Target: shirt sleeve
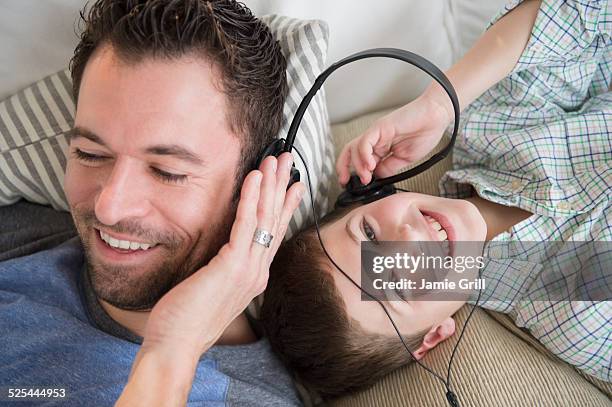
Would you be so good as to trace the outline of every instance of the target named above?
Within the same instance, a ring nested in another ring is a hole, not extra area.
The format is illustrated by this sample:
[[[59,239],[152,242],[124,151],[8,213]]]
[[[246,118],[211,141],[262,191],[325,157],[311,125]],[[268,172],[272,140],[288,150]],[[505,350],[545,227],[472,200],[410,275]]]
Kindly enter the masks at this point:
[[[581,301],[524,301],[518,308],[518,314],[516,318],[517,325],[528,329],[532,335],[550,351],[561,359],[590,375],[607,382],[612,380],[611,372],[612,366],[612,340],[610,333],[612,302],[608,301],[593,302]]]
[[[608,0],[575,1],[561,0],[542,0],[531,34],[525,49],[512,72],[516,72],[532,66],[553,65],[568,61],[590,56],[596,49],[610,44],[612,29],[612,8]],[[523,0],[513,0],[507,4],[501,12],[490,22],[489,27],[519,5]]]

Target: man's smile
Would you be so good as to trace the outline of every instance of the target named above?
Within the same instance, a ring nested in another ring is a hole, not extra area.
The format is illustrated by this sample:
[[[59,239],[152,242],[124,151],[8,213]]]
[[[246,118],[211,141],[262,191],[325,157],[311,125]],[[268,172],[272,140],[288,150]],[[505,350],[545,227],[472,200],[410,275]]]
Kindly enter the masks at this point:
[[[108,232],[98,229],[101,238],[112,247],[117,249],[144,250],[154,247],[159,243],[156,242],[142,241],[141,239],[118,235],[112,232]]]
[[[159,244],[151,242],[145,242],[136,240],[132,238],[128,239],[119,239],[116,233],[112,235],[99,229],[93,228],[96,244],[95,243],[96,251],[105,258],[114,261],[138,261],[158,251]]]

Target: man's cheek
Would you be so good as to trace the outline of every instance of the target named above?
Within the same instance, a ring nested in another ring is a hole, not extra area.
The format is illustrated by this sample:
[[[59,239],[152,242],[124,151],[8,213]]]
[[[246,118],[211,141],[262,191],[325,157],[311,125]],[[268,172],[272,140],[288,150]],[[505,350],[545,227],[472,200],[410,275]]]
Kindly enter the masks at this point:
[[[164,217],[180,227],[190,234],[194,231],[204,229],[210,224],[214,223],[214,209],[215,203],[208,194],[204,195],[193,191],[177,190],[165,194],[164,205]]]
[[[64,191],[68,201],[71,206],[78,202],[81,202],[86,195],[87,191],[90,186],[83,177],[83,174],[79,171],[78,164],[74,162],[70,159],[67,164],[65,177],[64,180]]]
[[[64,181],[64,190],[70,205],[79,204],[91,200],[91,206],[98,193],[101,189],[109,169],[84,166],[73,160],[68,160]]]

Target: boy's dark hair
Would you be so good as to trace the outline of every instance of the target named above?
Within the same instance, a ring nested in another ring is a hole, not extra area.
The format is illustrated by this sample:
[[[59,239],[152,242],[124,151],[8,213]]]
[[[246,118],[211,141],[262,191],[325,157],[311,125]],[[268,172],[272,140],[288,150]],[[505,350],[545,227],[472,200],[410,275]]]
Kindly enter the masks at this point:
[[[125,63],[137,63],[146,58],[155,58],[171,60],[187,56],[204,57],[216,65],[221,73],[221,87],[228,100],[228,121],[233,130],[241,137],[241,159],[237,172],[234,191],[234,201],[239,195],[240,187],[246,174],[255,167],[259,154],[276,136],[282,125],[283,107],[287,93],[286,62],[279,45],[266,25],[253,16],[246,6],[233,0],[98,0],[87,12],[84,8],[81,12],[81,30],[80,39],[70,63],[73,85],[73,96],[77,102],[81,79],[87,63],[94,51],[102,46],[109,45]]]
[[[346,313],[345,303],[336,287],[332,274],[336,272],[321,248],[315,229],[311,228],[298,234],[281,246],[273,261],[261,311],[261,318],[265,333],[269,339],[272,348],[307,387],[325,398],[337,397],[371,385],[392,371],[413,361],[397,337],[371,333],[366,330]],[[423,334],[405,339],[412,352],[422,343]],[[343,212],[324,219],[321,224],[340,217]]]

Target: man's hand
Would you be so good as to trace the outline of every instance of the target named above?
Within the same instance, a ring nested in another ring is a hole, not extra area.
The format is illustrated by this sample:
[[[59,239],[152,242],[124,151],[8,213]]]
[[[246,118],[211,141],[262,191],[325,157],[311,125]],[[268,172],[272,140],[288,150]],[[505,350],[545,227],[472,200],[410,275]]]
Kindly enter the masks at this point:
[[[153,366],[160,365],[174,372],[175,378],[168,380],[174,383],[175,392],[165,390],[159,405],[170,405],[180,397],[179,405],[188,397],[195,368],[200,355],[210,348],[234,319],[244,310],[253,298],[262,293],[266,286],[271,262],[285,234],[289,222],[300,201],[304,188],[303,183],[296,183],[287,191],[292,158],[291,154],[285,153],[278,158],[268,157],[262,163],[259,171],[252,171],[245,179],[229,241],[209,263],[179,284],[162,297],[152,310],[145,329],[143,345],[135,362],[127,385],[118,403],[128,405],[137,399],[141,402],[143,393],[151,390]],[[254,242],[253,238],[256,228],[270,232],[274,237],[269,248]],[[173,361],[172,355],[183,365]],[[184,379],[175,380],[177,375]]]
[[[338,157],[336,168],[340,183],[344,185],[348,182],[351,168],[354,168],[362,183],[366,184],[371,181],[373,172],[377,177],[385,177],[393,175],[403,168],[427,155],[438,143],[442,136],[444,131],[453,119],[452,106],[446,94],[442,94],[438,97],[432,97],[426,93],[414,101],[390,113],[377,121],[361,135],[346,145]]]
[[[303,184],[295,184],[286,192],[292,160],[288,152],[278,159],[269,157],[264,160],[259,171],[253,171],[247,176],[243,185],[234,224],[231,231],[230,240],[208,264],[164,295],[152,310],[145,330],[143,347],[178,345],[189,348],[199,355],[213,345],[227,327],[247,306],[253,298],[262,293],[267,283],[270,264],[283,238],[289,221],[300,200]],[[256,228],[268,231],[274,236],[271,247],[267,248],[252,241]]]

